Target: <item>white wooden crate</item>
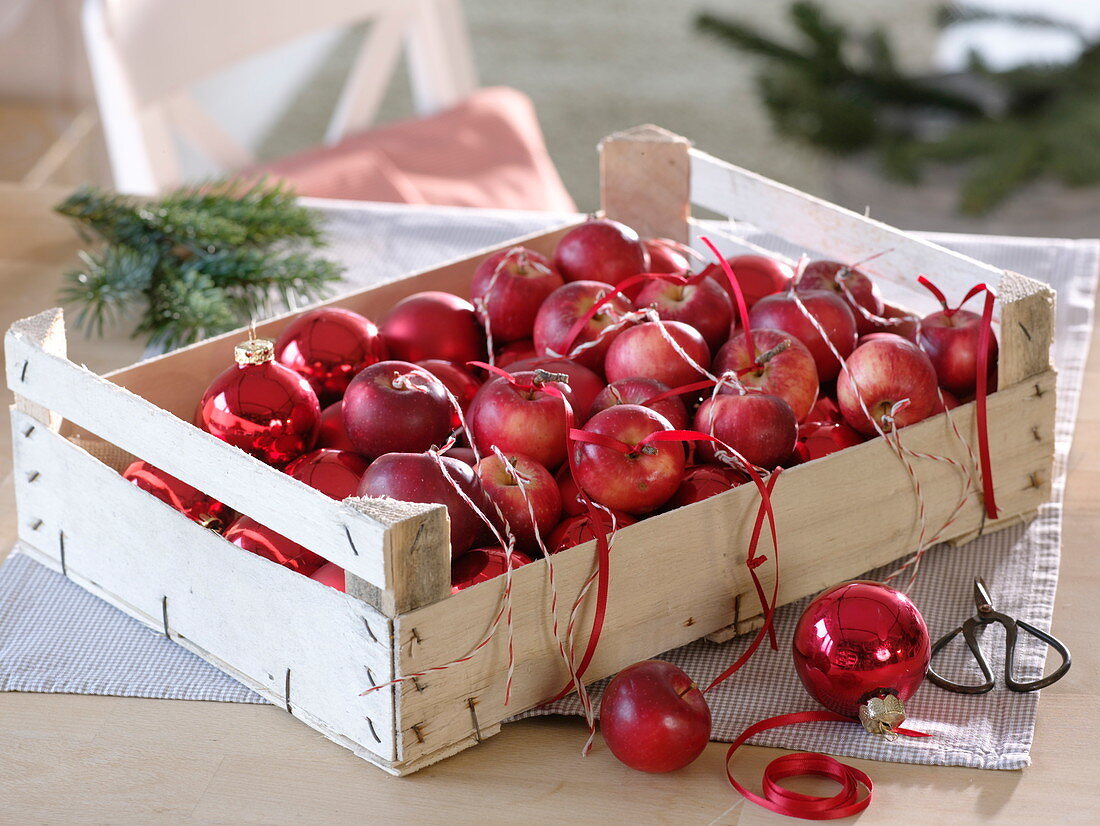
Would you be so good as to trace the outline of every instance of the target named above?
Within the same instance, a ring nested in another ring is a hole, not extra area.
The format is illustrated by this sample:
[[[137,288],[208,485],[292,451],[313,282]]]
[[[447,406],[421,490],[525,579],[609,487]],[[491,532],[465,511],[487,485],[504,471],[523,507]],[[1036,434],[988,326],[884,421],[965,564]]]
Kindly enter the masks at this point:
[[[510,706],[503,703],[507,657],[502,633],[467,663],[364,696],[363,689],[462,657],[482,638],[499,601],[499,581],[450,594],[447,515],[444,507],[352,499],[336,502],[190,425],[202,389],[231,361],[241,330],[100,377],[66,359],[61,311],[52,310],[14,324],[6,336],[7,383],[17,396],[12,416],[20,543],[26,552],[236,677],[340,744],[393,773],[406,774],[493,735],[503,719],[553,696],[568,679],[551,636],[546,566],[539,562],[514,572],[516,670]],[[946,537],[958,541],[1023,519],[1048,498],[1053,455],[1054,375],[1049,359],[1054,295],[1046,285],[990,267],[695,151],[686,140],[650,126],[606,138],[601,150],[605,212],[647,234],[694,241],[691,202],[832,257],[853,260],[890,249],[867,267],[892,303],[914,305],[916,273],[927,272],[952,295],[984,280],[999,290],[999,388],[988,404],[996,495],[1004,518],[988,523],[978,502],[971,502],[953,523]],[[605,629],[586,681],[705,635],[730,636],[755,626],[760,610],[743,560],[758,501],[754,486],[745,486],[620,530],[615,544]],[[784,472],[773,497],[783,557],[780,603],[787,603],[913,551],[918,531],[909,476],[880,438]],[[98,449],[105,445],[118,455],[141,457],[346,569],[347,595],[239,549],[123,480]],[[469,278],[487,251],[329,302],[377,318],[402,297],[426,289],[467,294]],[[931,526],[942,523],[959,498],[959,478],[942,462],[917,463]],[[560,604],[571,605],[596,564],[593,542],[554,556]],[[904,429],[904,441],[915,450],[964,457],[943,415]],[[513,241],[549,254],[567,227]],[[974,442],[974,403],[954,412],[965,439]],[[275,336],[286,317],[260,325],[259,334]],[[582,613],[581,628],[591,620],[590,604]]]

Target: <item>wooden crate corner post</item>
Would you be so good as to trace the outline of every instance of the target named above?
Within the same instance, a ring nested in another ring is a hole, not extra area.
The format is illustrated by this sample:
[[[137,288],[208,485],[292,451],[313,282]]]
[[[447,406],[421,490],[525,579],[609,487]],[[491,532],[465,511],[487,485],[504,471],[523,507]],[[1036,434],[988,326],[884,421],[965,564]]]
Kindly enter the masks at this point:
[[[654,125],[642,125],[606,137],[600,142],[601,205],[605,216],[634,228],[644,238],[662,237],[686,244],[690,241],[688,220],[690,213],[690,157],[691,141]]]
[[[63,309],[53,308],[13,323],[7,332],[5,338],[6,367],[8,387],[15,393],[15,408],[41,422],[55,433],[61,428],[62,420],[60,415],[41,405],[31,401],[20,392],[21,388],[35,378],[31,361],[36,350],[63,358],[68,354]]]

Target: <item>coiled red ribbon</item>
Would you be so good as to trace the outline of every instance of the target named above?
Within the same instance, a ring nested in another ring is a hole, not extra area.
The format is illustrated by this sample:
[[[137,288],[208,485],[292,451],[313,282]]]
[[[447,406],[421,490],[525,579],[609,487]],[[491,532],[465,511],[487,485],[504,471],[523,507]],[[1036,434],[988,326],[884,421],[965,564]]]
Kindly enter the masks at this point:
[[[749,791],[736,780],[729,764],[735,752],[751,737],[768,730],[808,722],[839,722],[852,723],[852,719],[827,711],[808,711],[772,717],[751,725],[731,743],[726,755],[726,772],[729,782],[743,797],[764,808],[782,815],[812,820],[828,820],[851,816],[865,810],[873,797],[873,783],[867,774],[828,755],[818,753],[798,752],[776,758],[765,768],[762,779],[762,795]],[[778,781],[791,777],[810,775],[824,777],[840,784],[841,788],[834,796],[822,797],[794,792],[780,785]],[[896,734],[911,737],[926,737],[930,735],[898,727]]]

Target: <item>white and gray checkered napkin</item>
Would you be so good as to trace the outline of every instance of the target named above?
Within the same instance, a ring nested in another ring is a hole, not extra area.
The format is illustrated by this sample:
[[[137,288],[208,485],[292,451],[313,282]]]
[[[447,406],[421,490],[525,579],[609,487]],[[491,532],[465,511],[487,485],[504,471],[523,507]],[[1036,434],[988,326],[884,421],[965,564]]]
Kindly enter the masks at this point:
[[[941,235],[933,240],[974,257],[1051,283],[1059,293],[1055,358],[1059,371],[1054,498],[1032,523],[983,537],[960,549],[935,548],[925,557],[913,596],[935,637],[972,613],[972,578],[983,575],[1000,610],[1049,630],[1057,579],[1065,471],[1091,328],[1100,242]],[[63,577],[17,553],[0,570],[0,690],[97,694],[260,703],[264,700],[202,660],[102,602]],[[902,762],[1010,769],[1028,765],[1039,696],[1000,690],[976,697],[950,694],[927,683],[907,705],[912,727],[935,736],[891,744],[869,736],[857,725],[817,723],[767,732],[752,740],[759,744]],[[504,240],[563,222],[570,216],[384,205],[350,205],[325,210],[334,253],[349,265],[349,287],[377,283]],[[794,674],[786,643],[805,600],[776,612],[779,652],[763,646],[744,669],[709,695],[714,717],[713,739],[730,741],[750,724],[768,716],[816,708]],[[701,641],[664,654],[702,684],[710,681],[740,654],[748,640],[739,639],[720,646]],[[1046,650],[1026,638],[1018,668],[1031,679],[1042,673]],[[950,648],[941,661],[947,673],[965,674],[964,648]],[[575,698],[567,698],[556,705],[524,714],[580,713]]]

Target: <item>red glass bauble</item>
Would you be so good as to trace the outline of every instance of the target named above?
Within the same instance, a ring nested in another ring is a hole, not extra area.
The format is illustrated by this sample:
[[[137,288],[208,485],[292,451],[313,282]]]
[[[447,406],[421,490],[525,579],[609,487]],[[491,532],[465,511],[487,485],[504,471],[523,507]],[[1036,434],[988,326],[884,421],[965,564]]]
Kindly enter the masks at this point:
[[[323,584],[342,592],[346,591],[345,570],[331,562],[327,562],[311,574],[310,578]]]
[[[703,500],[736,487],[747,481],[746,477],[729,466],[713,464],[701,464],[688,467],[685,471],[683,480],[678,490],[669,501],[666,508],[670,510]]]
[[[583,514],[565,519],[555,528],[546,544],[549,553],[557,553],[594,539],[596,534],[589,516]],[[638,522],[636,518],[623,512],[615,512],[615,530]],[[604,528],[610,528],[610,519],[604,511],[598,509],[599,518]]]
[[[319,449],[306,454],[295,460],[284,469],[286,473],[336,500],[341,500],[356,495],[359,483],[368,466],[369,462],[357,453],[337,450]]]
[[[143,490],[153,495],[199,524],[220,532],[234,517],[233,511],[222,503],[142,460],[136,460],[122,474],[124,478]]]
[[[857,717],[861,706],[873,698],[892,694],[905,702],[924,681],[931,655],[928,631],[920,612],[906,595],[882,583],[869,581],[850,581],[827,590],[809,604],[797,623],[792,644],[795,668],[807,691],[830,711],[850,717]]]
[[[239,516],[225,532],[225,538],[233,544],[305,575],[310,576],[327,561],[323,558],[246,516]]]
[[[456,593],[473,585],[492,579],[505,573],[507,565],[507,558],[504,549],[499,547],[489,547],[469,550],[452,561],[452,592]],[[511,566],[513,570],[532,562],[531,558],[521,552],[513,551],[511,559]]]
[[[346,451],[357,451],[347,432],[343,418],[343,401],[341,400],[330,405],[322,411],[318,436],[316,444],[318,448]]]
[[[308,380],[323,406],[341,398],[352,378],[365,367],[385,359],[386,349],[376,325],[360,314],[338,307],[324,307],[303,313],[285,327],[275,343],[275,360],[294,370]]]
[[[237,346],[235,353],[237,363],[215,378],[202,397],[195,414],[195,424],[215,436],[276,467],[281,467],[314,447],[320,424],[320,406],[316,395],[307,381],[294,371],[273,360],[273,344],[266,340],[253,340]]]

